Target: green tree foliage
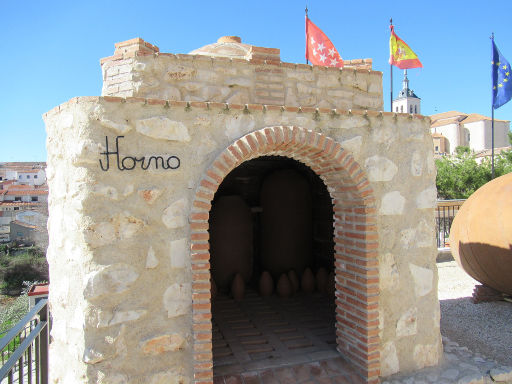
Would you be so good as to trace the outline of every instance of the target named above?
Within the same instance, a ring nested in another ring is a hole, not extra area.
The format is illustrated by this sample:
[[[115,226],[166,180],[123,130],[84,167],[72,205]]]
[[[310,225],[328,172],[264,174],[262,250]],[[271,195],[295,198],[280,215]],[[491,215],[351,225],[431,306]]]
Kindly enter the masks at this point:
[[[29,248],[16,249],[14,248],[2,249],[0,252],[0,286],[3,292],[10,294],[19,294],[22,290],[24,281],[48,281],[48,265],[44,253],[37,248],[31,247]]]
[[[28,311],[29,300],[26,293],[21,295],[11,302],[4,307],[0,308],[0,334],[4,333],[14,326],[19,321],[23,318]]]
[[[490,159],[486,159],[480,164],[477,163],[474,156],[467,147],[456,147],[456,154],[452,157],[445,157],[436,160],[437,174],[436,182],[438,193],[438,198],[443,199],[466,199],[479,188],[486,183],[491,180],[492,172]],[[507,151],[495,157],[495,178],[508,173],[512,172],[512,151]]]
[[[467,146],[459,146],[455,148],[455,152],[457,155],[461,155],[461,156],[465,154],[470,155],[471,153],[471,151],[469,147]]]
[[[502,152],[499,156],[495,157],[495,173],[496,177],[498,177],[508,173],[512,172],[512,150],[508,151]],[[491,160],[487,158],[483,164],[491,170]]]

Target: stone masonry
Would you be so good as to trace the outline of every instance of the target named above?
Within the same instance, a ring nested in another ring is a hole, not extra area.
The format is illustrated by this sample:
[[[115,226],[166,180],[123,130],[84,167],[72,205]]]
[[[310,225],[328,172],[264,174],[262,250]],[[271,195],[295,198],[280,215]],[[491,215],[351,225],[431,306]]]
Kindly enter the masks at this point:
[[[116,55],[102,60],[103,97],[75,97],[44,115],[48,136],[49,230],[50,300],[53,319],[50,369],[51,383],[213,383],[208,218],[214,193],[226,175],[244,161],[264,155],[288,156],[307,165],[321,177],[330,192],[334,207],[337,334],[338,351],[371,383],[378,383],[379,378],[438,364],[442,353],[437,292],[436,248],[433,222],[436,196],[432,140],[427,119],[419,115],[382,113],[382,73],[370,71],[371,60],[352,61],[343,70],[280,62],[279,50],[250,46],[230,38],[190,55],[161,54],[157,48],[139,38],[116,44]]]
[[[102,59],[103,87],[102,95],[107,96],[154,98],[175,101],[205,101],[238,104],[262,104],[326,108],[375,110],[379,111],[383,109],[382,90],[382,75],[378,72],[371,72],[371,59],[346,61],[346,71],[340,71],[334,68],[318,67],[303,64],[281,63],[279,49],[258,47],[232,43],[218,43],[222,45],[233,45],[244,48],[241,52],[235,52],[235,58],[206,56],[208,49],[193,51],[202,54],[190,55],[160,53],[158,48],[139,39],[135,39],[117,44],[114,56]],[[134,51],[125,47],[135,47],[140,50]]]

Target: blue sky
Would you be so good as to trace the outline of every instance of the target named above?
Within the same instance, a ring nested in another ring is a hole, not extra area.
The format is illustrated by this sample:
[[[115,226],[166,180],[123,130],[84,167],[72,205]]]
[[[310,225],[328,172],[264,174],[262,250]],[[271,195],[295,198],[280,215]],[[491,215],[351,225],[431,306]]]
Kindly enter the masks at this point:
[[[0,161],[46,161],[45,128],[40,115],[75,96],[100,95],[102,83],[99,59],[113,54],[114,43],[138,37],[158,46],[161,52],[184,53],[213,42],[222,35],[239,35],[244,43],[281,49],[281,61],[304,63],[304,1],[280,0],[240,1],[111,1],[107,0],[69,1],[27,1],[1,0],[0,5],[0,29],[3,39],[0,66],[2,75],[0,103]],[[512,62],[512,2],[457,1],[358,1],[307,1],[310,19],[327,34],[344,59],[373,58],[373,69],[383,72],[385,110],[389,110],[389,18],[393,17],[396,32],[418,55],[425,68],[409,70],[410,86],[422,100],[422,113],[426,115],[452,110],[491,115],[490,34],[494,32],[497,45],[508,61]],[[512,101],[495,111],[495,118],[512,120]],[[394,68],[394,96],[401,88],[402,71]]]

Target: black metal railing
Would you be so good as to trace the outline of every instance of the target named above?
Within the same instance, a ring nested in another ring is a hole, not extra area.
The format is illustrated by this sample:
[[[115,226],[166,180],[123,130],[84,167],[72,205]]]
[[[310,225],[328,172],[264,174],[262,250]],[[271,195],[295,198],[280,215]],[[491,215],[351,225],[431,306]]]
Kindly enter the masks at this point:
[[[10,330],[0,339],[0,355],[1,360],[0,373],[0,383],[14,384],[12,383],[44,384],[48,384],[48,355],[49,333],[49,315],[47,299],[42,299]]]
[[[437,248],[444,248],[450,246],[449,241],[450,229],[454,218],[460,208],[465,201],[466,200],[438,200],[436,210],[436,232]]]

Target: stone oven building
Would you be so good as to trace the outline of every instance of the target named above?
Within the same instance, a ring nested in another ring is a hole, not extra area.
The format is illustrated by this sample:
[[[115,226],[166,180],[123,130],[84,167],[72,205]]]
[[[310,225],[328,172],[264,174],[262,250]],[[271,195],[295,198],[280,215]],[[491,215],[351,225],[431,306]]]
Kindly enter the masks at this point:
[[[322,309],[333,322],[332,353],[345,359],[367,383],[376,383],[384,376],[438,364],[442,352],[437,291],[436,247],[433,222],[436,196],[433,151],[429,120],[419,115],[383,113],[382,74],[371,70],[371,60],[347,60],[344,70],[281,62],[279,49],[251,46],[232,36],[188,54],[167,54],[139,38],[116,44],[115,55],[101,60],[104,85],[101,97],[76,97],[43,115],[48,131],[49,237],[48,259],[51,277],[50,301],[53,319],[50,369],[51,383],[212,383],[225,358],[252,353],[243,342],[232,342],[227,353],[215,344],[224,331],[215,311],[225,305],[239,305],[228,297],[229,283],[211,281],[221,275],[235,276],[234,265],[243,259],[249,267],[245,279],[247,301],[240,300],[240,307],[262,299],[256,294],[260,272],[270,270],[275,281],[294,268],[305,286],[306,266],[318,276],[331,274],[333,299],[315,292],[315,302],[329,302]],[[244,239],[236,225],[225,235],[219,222],[221,201],[234,213],[247,212],[248,237]],[[250,245],[231,263],[220,262],[220,248],[234,248],[243,243]],[[311,361],[326,355],[314,350],[316,340],[295,361]],[[280,299],[283,307],[307,296],[301,292],[291,298]],[[235,320],[255,325],[260,319],[249,315]],[[306,263],[297,267],[294,253],[305,255]],[[265,186],[274,174],[278,189]],[[252,368],[273,364],[263,358]],[[285,357],[274,347],[273,360]],[[292,211],[280,209],[293,200]],[[230,209],[230,199],[243,208]],[[294,232],[300,220],[307,222]],[[290,345],[281,337],[281,346]],[[269,267],[275,261],[282,266]]]

